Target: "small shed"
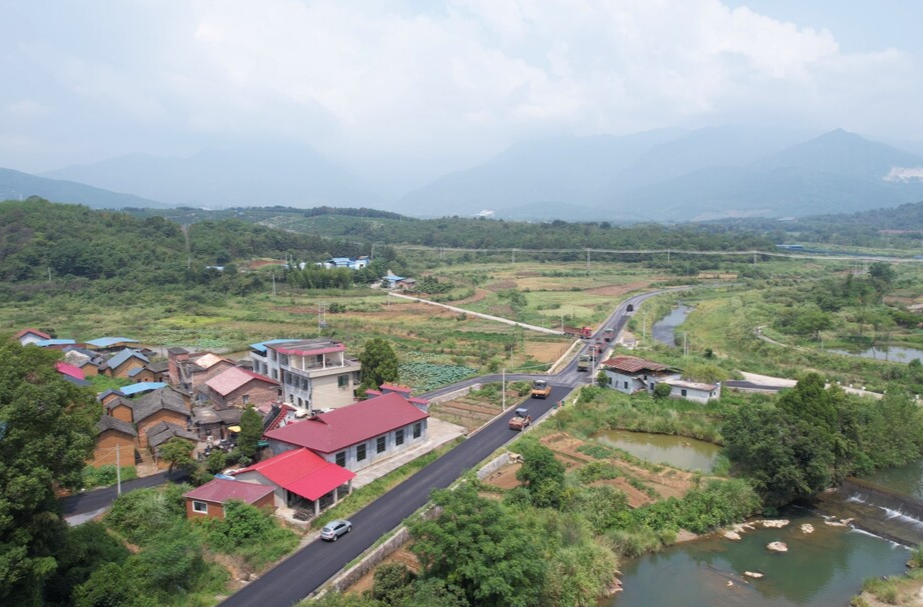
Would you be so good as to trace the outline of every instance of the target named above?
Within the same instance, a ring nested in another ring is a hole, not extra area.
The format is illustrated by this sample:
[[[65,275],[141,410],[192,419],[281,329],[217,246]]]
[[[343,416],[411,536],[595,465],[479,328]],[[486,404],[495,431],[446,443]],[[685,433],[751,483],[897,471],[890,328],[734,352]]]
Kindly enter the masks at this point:
[[[220,479],[217,478],[205,484],[184,494],[186,505],[186,515],[188,519],[202,518],[206,517],[215,518],[225,518],[224,506],[228,501],[235,500],[269,510],[274,510],[273,499],[273,487],[265,485]]]

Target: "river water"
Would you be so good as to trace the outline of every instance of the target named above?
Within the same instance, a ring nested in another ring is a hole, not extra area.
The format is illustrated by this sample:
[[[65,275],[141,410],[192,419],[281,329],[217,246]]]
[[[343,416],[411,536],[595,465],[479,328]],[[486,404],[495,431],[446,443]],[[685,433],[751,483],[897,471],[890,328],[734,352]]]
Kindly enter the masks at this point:
[[[694,471],[710,472],[722,448],[714,444],[684,437],[617,430],[605,430],[594,435],[594,439],[608,446],[619,448],[634,456],[656,464],[664,464],[674,467]]]
[[[694,308],[681,304],[675,308],[666,316],[654,324],[652,328],[652,335],[655,340],[666,345],[674,347],[678,344],[675,335],[675,329],[681,325],[689,314]]]
[[[853,352],[841,349],[828,349],[828,351],[839,354],[873,359],[907,363],[914,359],[918,359],[923,360],[923,350],[912,348],[897,346],[883,346],[879,347],[875,347],[859,352]]]
[[[910,553],[904,546],[882,538],[890,535],[911,544],[923,541],[923,522],[900,509],[900,494],[923,498],[923,461],[903,468],[881,472],[841,491],[822,495],[817,512],[801,508],[790,508],[779,517],[791,520],[790,526],[782,529],[757,528],[744,534],[740,542],[713,535],[671,547],[658,554],[648,554],[621,564],[623,592],[601,603],[605,607],[814,607],[845,606],[860,589],[864,578],[902,573]],[[607,430],[594,436],[599,441],[650,461],[695,470],[710,470],[721,448],[714,445],[681,437]],[[857,517],[856,528],[827,525],[831,512],[836,518]],[[767,543],[783,540],[790,550],[782,555],[766,550]],[[810,522],[816,532],[804,535],[799,525]],[[743,575],[745,571],[764,573],[763,579],[752,579]],[[888,494],[878,494],[873,487],[880,487]]]

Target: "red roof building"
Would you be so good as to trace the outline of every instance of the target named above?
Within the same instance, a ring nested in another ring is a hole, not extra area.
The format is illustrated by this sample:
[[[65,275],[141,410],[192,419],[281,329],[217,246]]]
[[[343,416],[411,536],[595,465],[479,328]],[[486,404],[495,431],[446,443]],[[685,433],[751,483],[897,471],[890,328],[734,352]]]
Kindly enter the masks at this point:
[[[256,407],[279,400],[279,382],[251,370],[240,367],[230,367],[206,382],[209,398],[221,408],[236,407],[244,408],[251,404]]]
[[[253,465],[236,473],[235,477],[240,484],[254,483],[273,488],[276,506],[309,509],[313,509],[315,514],[319,514],[320,510],[334,503],[349,493],[354,473],[344,468],[329,462],[308,450],[303,448],[288,451]]]
[[[83,380],[85,379],[85,374],[81,369],[71,364],[60,361],[55,363],[56,370],[60,373],[76,379]]]
[[[185,494],[187,518],[192,519],[198,517],[224,518],[224,504],[231,500],[236,500],[263,508],[274,509],[274,487],[251,483],[247,483],[222,479],[213,480]]]
[[[51,339],[51,336],[39,330],[31,328],[27,328],[18,332],[14,337],[21,345],[26,345],[44,340]]]
[[[265,433],[264,437],[275,454],[302,447],[309,449],[329,461],[351,470],[358,470],[426,440],[428,414],[397,393],[390,393],[314,416],[304,421],[291,423],[285,426]]]

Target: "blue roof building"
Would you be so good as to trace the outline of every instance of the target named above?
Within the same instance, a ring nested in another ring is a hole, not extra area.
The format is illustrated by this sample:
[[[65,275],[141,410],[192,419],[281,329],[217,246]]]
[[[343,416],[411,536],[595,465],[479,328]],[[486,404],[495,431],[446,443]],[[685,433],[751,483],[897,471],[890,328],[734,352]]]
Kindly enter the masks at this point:
[[[127,396],[131,396],[145,392],[166,388],[167,384],[163,382],[140,382],[138,383],[123,387],[118,389],[118,391]]]
[[[36,346],[42,347],[59,346],[72,345],[76,344],[75,339],[46,339],[34,342]]]
[[[136,340],[124,337],[103,337],[85,342],[89,345],[98,348],[108,348],[121,343],[140,343]]]
[[[284,339],[275,339],[257,343],[255,344],[250,344],[250,348],[258,352],[265,354],[266,350],[267,350],[266,346],[269,345],[288,342],[297,341],[297,338],[286,338]]]

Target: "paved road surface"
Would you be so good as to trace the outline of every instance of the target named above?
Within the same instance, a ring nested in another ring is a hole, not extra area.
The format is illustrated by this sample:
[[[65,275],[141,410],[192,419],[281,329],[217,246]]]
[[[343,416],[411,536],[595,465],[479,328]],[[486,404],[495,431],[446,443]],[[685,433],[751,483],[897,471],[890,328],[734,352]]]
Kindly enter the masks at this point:
[[[61,500],[63,512],[65,518],[92,513],[103,510],[109,506],[117,497],[117,487],[112,486],[78,494],[66,497]],[[151,476],[126,481],[122,483],[122,492],[126,493],[137,489],[157,486],[169,480],[179,482],[187,479],[186,473],[179,471],[174,471],[170,477],[165,471]]]
[[[304,598],[337,573],[347,563],[360,555],[386,533],[400,525],[402,521],[428,501],[432,489],[447,487],[465,471],[472,468],[493,451],[517,436],[518,432],[508,429],[508,422],[514,413],[510,411],[478,431],[452,450],[396,487],[352,517],[353,531],[332,543],[318,540],[308,545],[220,604],[225,607],[255,606],[262,607],[288,607]],[[525,405],[535,419],[547,412],[570,391],[569,387],[555,386],[548,400],[530,399]]]

